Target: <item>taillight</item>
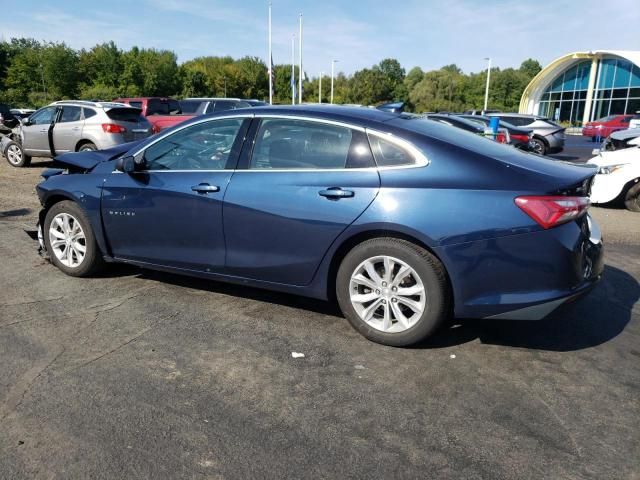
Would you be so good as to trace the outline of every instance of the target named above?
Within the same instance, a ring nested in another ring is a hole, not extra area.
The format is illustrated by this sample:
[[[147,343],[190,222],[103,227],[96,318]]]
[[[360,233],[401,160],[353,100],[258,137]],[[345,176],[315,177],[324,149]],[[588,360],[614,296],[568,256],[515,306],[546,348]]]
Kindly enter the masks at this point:
[[[496,141],[499,143],[507,143],[506,135],[503,133],[498,133],[496,136]]]
[[[529,135],[519,134],[511,134],[511,138],[517,140],[518,142],[527,143],[530,141],[530,137]]]
[[[587,210],[590,204],[588,197],[566,196],[520,196],[515,199],[515,204],[546,230],[547,229],[569,222],[583,215]]]
[[[108,124],[104,123],[106,124],[102,124],[102,128],[105,133],[122,133],[126,132],[126,128],[116,124]]]
[[[157,124],[153,124],[151,128],[152,135],[153,134],[159,133],[161,129],[160,128]]]

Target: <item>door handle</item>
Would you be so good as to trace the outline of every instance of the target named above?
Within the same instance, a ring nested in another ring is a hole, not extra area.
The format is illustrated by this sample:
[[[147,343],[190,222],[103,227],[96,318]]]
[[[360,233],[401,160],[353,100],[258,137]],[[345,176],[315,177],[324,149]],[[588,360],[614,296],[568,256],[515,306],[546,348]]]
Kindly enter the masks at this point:
[[[207,183],[200,183],[202,184],[195,185],[191,187],[191,190],[200,193],[206,193],[217,192],[220,190],[219,186],[214,186]]]
[[[325,197],[329,199],[336,199],[353,197],[355,192],[348,190],[344,190],[339,187],[331,187],[324,190],[318,191],[319,195]]]
[[[77,131],[80,130],[80,127],[73,127],[72,129],[73,131]]]
[[[40,130],[40,133],[47,133],[48,131],[48,129],[44,129]]]

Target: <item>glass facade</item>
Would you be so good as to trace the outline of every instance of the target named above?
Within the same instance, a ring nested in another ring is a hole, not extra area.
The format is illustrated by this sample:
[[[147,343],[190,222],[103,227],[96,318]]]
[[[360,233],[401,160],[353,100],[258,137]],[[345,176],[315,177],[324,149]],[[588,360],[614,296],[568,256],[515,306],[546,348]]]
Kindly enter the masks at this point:
[[[590,118],[595,120],[609,115],[634,113],[640,109],[640,66],[623,59],[611,57],[605,57],[598,62],[598,68]],[[538,114],[563,122],[570,122],[575,125],[582,124],[591,66],[591,59],[574,64],[553,80],[543,94],[538,107]]]

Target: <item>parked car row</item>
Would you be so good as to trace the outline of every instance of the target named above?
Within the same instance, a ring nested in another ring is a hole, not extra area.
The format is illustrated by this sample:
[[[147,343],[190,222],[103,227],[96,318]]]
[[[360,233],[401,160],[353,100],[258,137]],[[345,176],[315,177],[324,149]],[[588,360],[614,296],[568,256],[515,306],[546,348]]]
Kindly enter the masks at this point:
[[[4,136],[0,142],[0,150],[11,165],[17,167],[28,166],[33,156],[54,158],[57,154],[75,151],[100,150],[116,145],[144,138],[197,116],[215,112],[266,105],[263,101],[228,98],[188,98],[180,101],[164,97],[138,97],[134,98],[120,98],[110,102],[66,101],[55,102],[36,111],[24,109],[10,110],[7,105],[0,104],[0,125],[5,125]]]
[[[236,98],[186,98],[180,101],[171,98],[149,97],[139,97],[137,98],[118,98],[113,101],[124,103],[142,109],[142,113],[152,125],[152,132],[156,133],[197,116],[215,112],[268,105],[260,100],[247,100]]]

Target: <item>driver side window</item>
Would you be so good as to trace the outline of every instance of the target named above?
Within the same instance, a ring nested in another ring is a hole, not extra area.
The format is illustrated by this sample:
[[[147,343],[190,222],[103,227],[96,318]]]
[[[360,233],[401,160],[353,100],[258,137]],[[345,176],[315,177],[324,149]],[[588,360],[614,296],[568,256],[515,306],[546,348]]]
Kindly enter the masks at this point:
[[[205,122],[193,125],[172,134],[147,148],[144,154],[145,170],[224,170],[231,154],[234,143],[244,120],[243,118],[232,118]]]

